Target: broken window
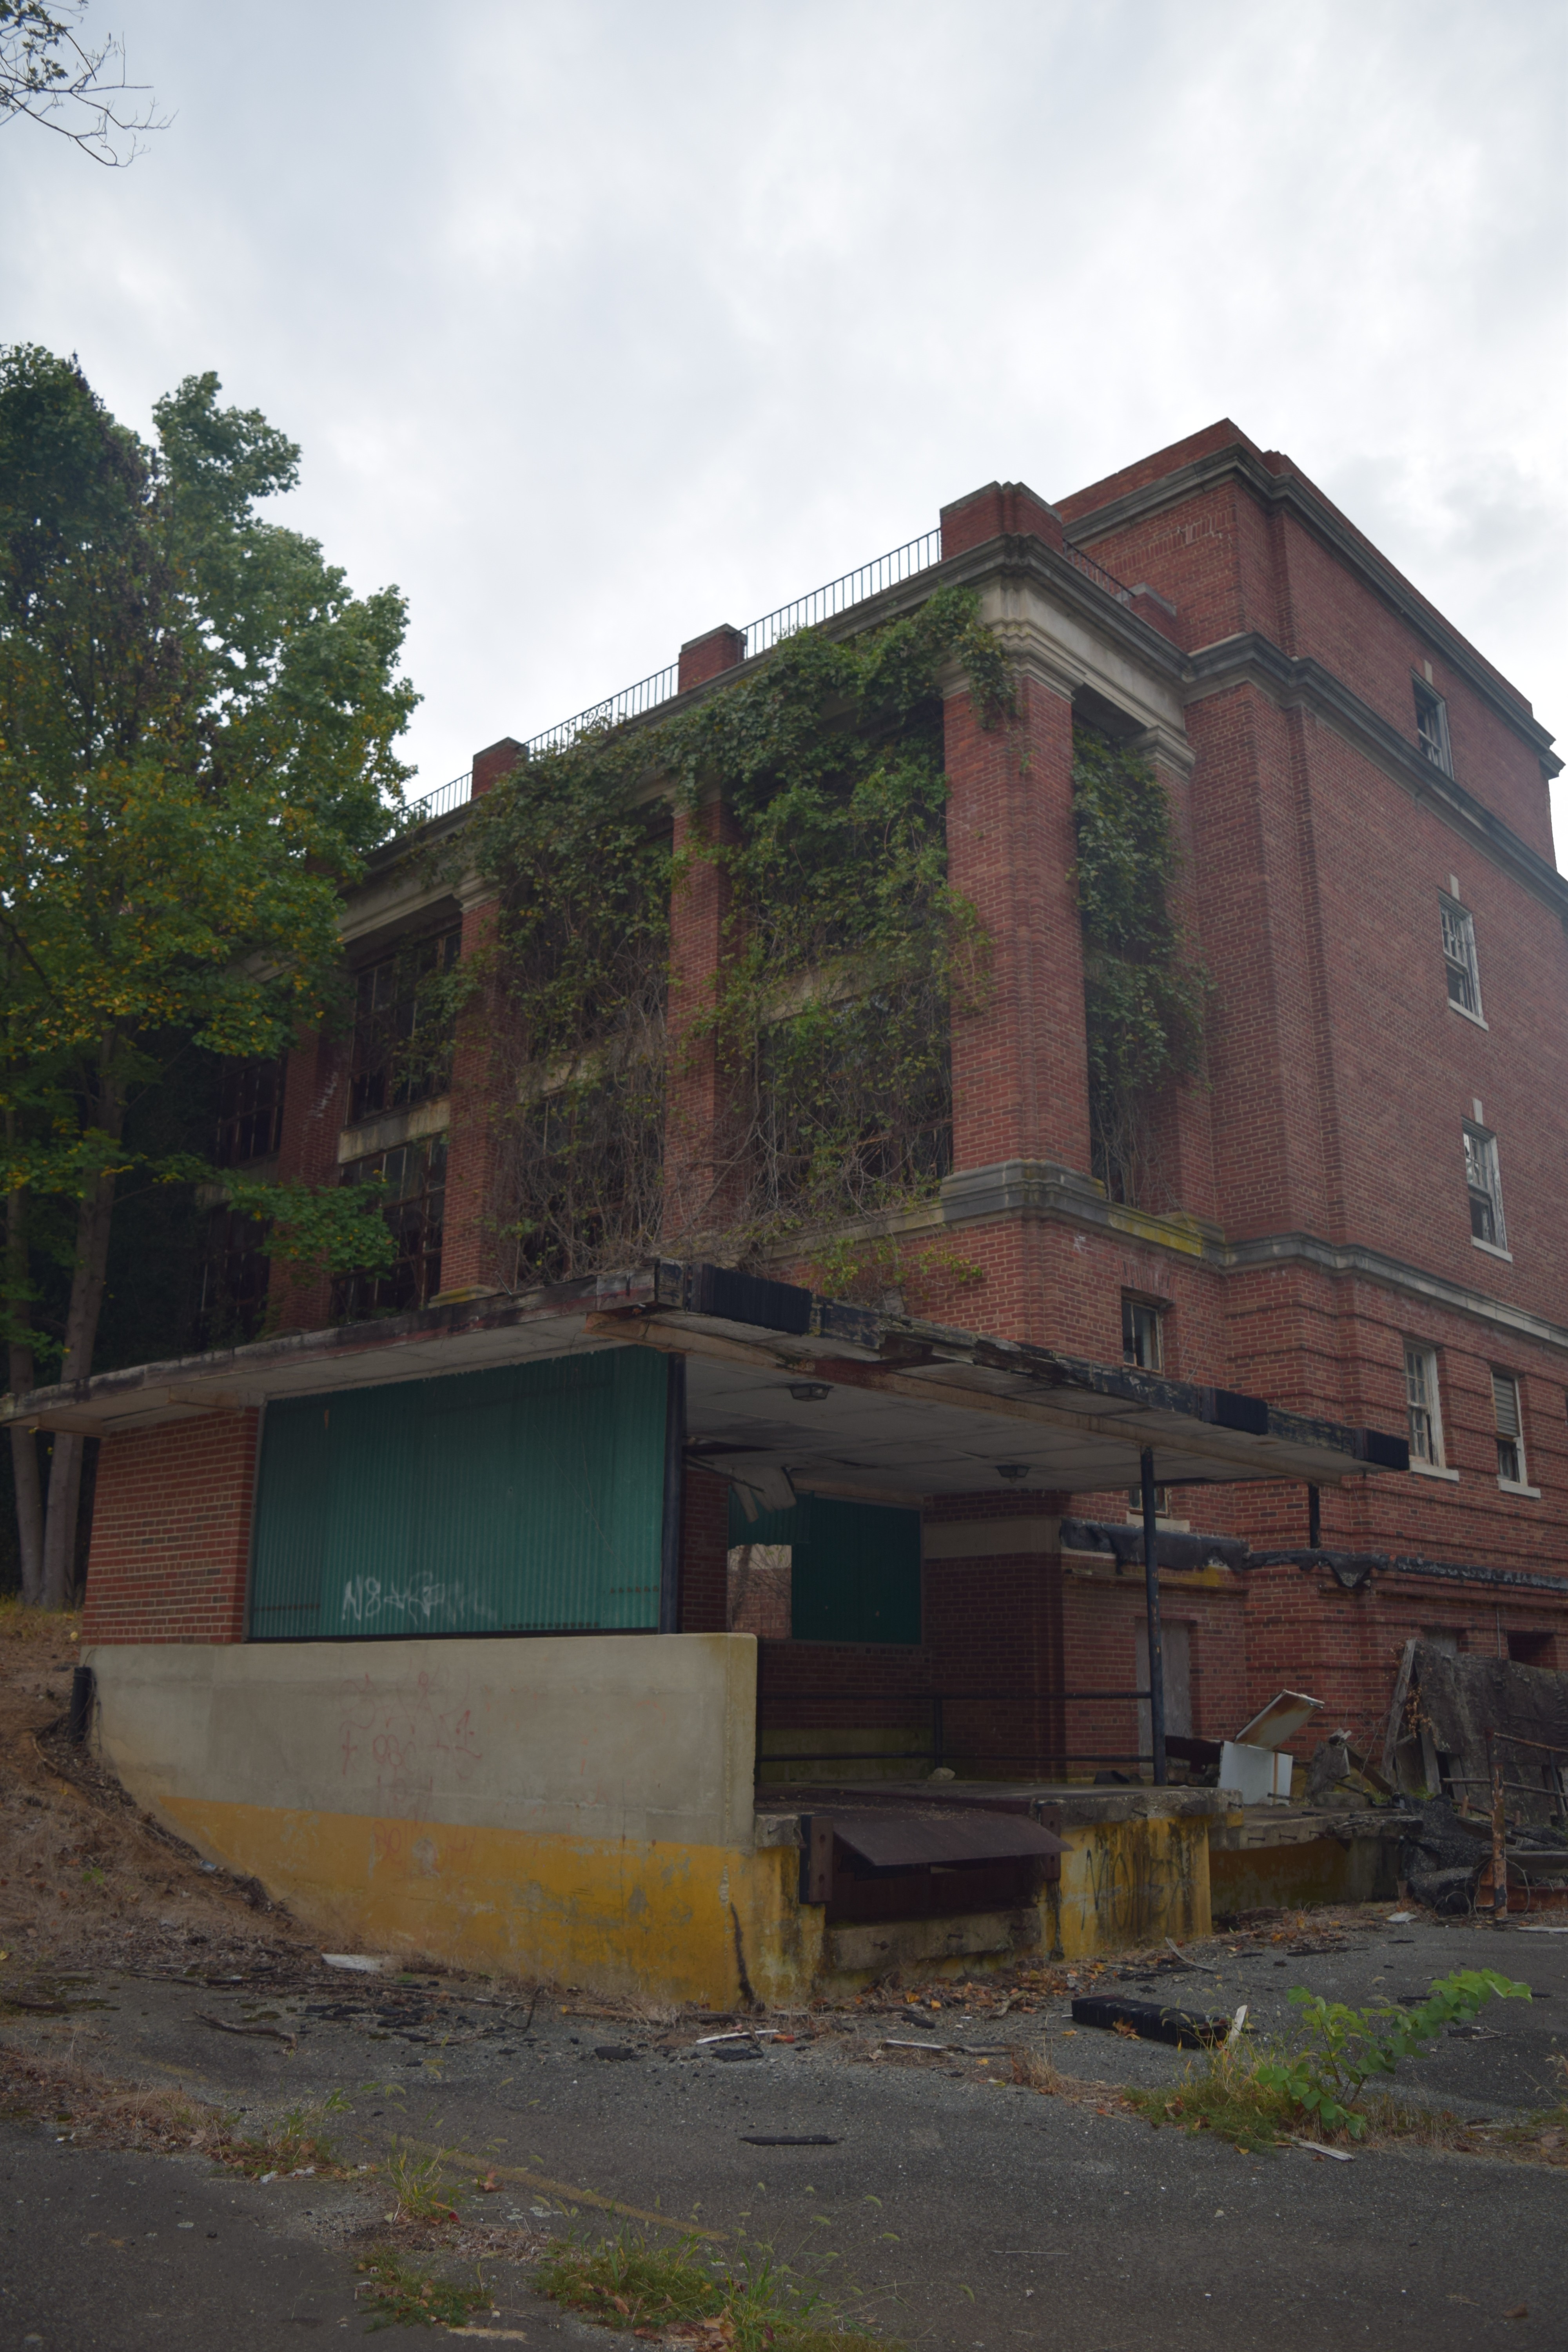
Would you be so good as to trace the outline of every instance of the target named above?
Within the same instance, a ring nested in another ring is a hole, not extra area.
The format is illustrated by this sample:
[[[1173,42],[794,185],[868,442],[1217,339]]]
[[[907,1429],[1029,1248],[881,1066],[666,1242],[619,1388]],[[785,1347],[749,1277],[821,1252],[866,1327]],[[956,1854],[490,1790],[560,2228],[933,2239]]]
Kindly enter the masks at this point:
[[[348,1124],[431,1098],[445,1090],[450,1075],[451,1024],[438,998],[433,998],[431,983],[457,965],[460,946],[460,928],[455,927],[441,934],[400,946],[395,952],[361,970],[356,978]]]
[[[215,1161],[218,1167],[236,1167],[269,1158],[279,1150],[281,1132],[285,1062],[281,1059],[226,1062],[221,1077]]]
[[[249,1343],[259,1336],[268,1292],[270,1261],[267,1249],[269,1228],[267,1221],[247,1217],[223,1204],[210,1211],[198,1274],[195,1340],[200,1349]]]
[[[428,1305],[440,1289],[447,1138],[444,1133],[350,1161],[342,1168],[340,1181],[346,1183],[383,1182],[383,1210],[395,1238],[398,1254],[394,1266],[385,1274],[355,1273],[335,1278],[331,1308],[335,1321],[356,1320],[376,1314],[407,1311]]]
[[[1468,911],[1446,897],[1440,899],[1441,935],[1448,999],[1452,1005],[1479,1021],[1481,1017],[1481,1003],[1473,918]]]
[[[1445,1463],[1436,1350],[1416,1343],[1405,1343],[1405,1366],[1411,1461],[1442,1468]]]
[[[788,1640],[791,1636],[793,1547],[787,1544],[745,1543],[730,1548],[728,1555],[728,1591],[727,1622],[730,1632],[750,1633],[759,1639]]]
[[[1497,1142],[1494,1133],[1467,1122],[1464,1129],[1465,1171],[1469,1202],[1472,1238],[1489,1247],[1506,1248],[1506,1234],[1502,1211]]]
[[[1446,775],[1453,776],[1453,768],[1446,705],[1441,698],[1416,680],[1414,687],[1418,742],[1425,756]]]
[[[1497,1438],[1498,1475],[1500,1484],[1522,1487],[1526,1483],[1519,1384],[1513,1374],[1493,1370],[1491,1376]]]
[[[1123,1293],[1121,1307],[1123,1360],[1141,1369],[1157,1372],[1163,1370],[1163,1308]]]

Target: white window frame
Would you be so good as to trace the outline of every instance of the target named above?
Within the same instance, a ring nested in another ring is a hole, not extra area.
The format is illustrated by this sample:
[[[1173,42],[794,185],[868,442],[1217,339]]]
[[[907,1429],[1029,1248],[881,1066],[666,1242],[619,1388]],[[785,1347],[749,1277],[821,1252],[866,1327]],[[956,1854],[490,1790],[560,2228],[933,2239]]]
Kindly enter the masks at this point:
[[[1436,1349],[1420,1340],[1406,1340],[1404,1344],[1405,1378],[1412,1471],[1422,1475],[1457,1481],[1458,1474],[1446,1465]],[[1426,1452],[1421,1452],[1424,1423]]]
[[[1487,1026],[1483,1013],[1473,917],[1469,911],[1446,893],[1439,893],[1440,927],[1449,1007],[1483,1028]],[[1468,1003],[1455,993],[1456,982],[1470,997]]]
[[[1498,1454],[1498,1484],[1503,1491],[1538,1498],[1540,1491],[1529,1484],[1522,1423],[1522,1397],[1520,1381],[1514,1373],[1495,1369],[1490,1371]],[[1511,1450],[1512,1475],[1505,1466],[1505,1449]]]
[[[1496,1134],[1468,1119],[1463,1123],[1463,1143],[1468,1199],[1471,1205],[1471,1245],[1510,1261],[1500,1190],[1500,1178]],[[1495,1235],[1489,1239],[1475,1232],[1475,1204],[1483,1202],[1489,1205]]]
[[[1416,677],[1413,681],[1416,720],[1418,747],[1425,757],[1443,773],[1452,779],[1454,772],[1446,702],[1431,687]]]

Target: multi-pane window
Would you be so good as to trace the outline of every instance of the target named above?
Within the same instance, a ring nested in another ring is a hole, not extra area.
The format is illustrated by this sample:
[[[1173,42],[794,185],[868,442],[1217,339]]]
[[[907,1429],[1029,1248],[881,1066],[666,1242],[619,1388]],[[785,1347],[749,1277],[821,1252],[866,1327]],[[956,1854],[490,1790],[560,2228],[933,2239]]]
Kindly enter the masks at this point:
[[[1518,1380],[1511,1374],[1493,1370],[1491,1376],[1497,1438],[1498,1475],[1500,1482],[1514,1486],[1527,1484]]]
[[[1436,1350],[1408,1342],[1404,1349],[1410,1452],[1412,1459],[1437,1469],[1445,1465]]]
[[[1481,1016],[1481,1003],[1473,918],[1469,912],[1446,897],[1440,899],[1442,943],[1449,1003],[1479,1020]]]
[[[376,1314],[402,1312],[426,1306],[439,1290],[447,1138],[443,1134],[363,1157],[342,1166],[340,1181],[346,1183],[382,1181],[384,1212],[397,1245],[395,1265],[384,1274],[360,1273],[339,1276],[333,1286],[332,1312],[337,1320],[356,1320]]]
[[[272,1156],[279,1150],[281,1129],[285,1063],[280,1059],[266,1061],[231,1061],[225,1065],[220,1084],[219,1111],[215,1155],[218,1167],[239,1166]]]
[[[420,1102],[444,1091],[450,1076],[450,1023],[438,1001],[433,1002],[430,983],[457,964],[461,933],[456,926],[445,933],[408,944],[362,970],[357,976],[348,1124]]]
[[[1446,774],[1451,776],[1453,770],[1446,707],[1441,698],[1416,680],[1414,686],[1418,741],[1425,756]]]
[[[269,1225],[221,1205],[209,1213],[198,1273],[195,1339],[202,1349],[251,1342],[260,1335],[268,1300],[271,1260],[267,1250]]]
[[[1121,1306],[1122,1324],[1122,1354],[1125,1361],[1143,1370],[1158,1371],[1163,1369],[1163,1319],[1161,1308],[1123,1294]]]
[[[1496,1136],[1482,1128],[1467,1123],[1464,1129],[1465,1173],[1469,1202],[1472,1239],[1498,1249],[1507,1247],[1501,1198]]]

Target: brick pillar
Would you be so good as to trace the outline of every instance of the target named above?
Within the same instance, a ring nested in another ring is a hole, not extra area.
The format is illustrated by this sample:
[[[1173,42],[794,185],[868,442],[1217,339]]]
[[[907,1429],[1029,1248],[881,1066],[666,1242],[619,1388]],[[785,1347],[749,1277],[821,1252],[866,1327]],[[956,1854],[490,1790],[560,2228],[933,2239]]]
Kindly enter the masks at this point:
[[[511,1267],[501,1264],[503,1252],[496,1232],[497,1091],[501,1076],[498,990],[488,983],[468,1002],[458,1022],[452,1067],[440,1298],[446,1300],[480,1296],[508,1286]],[[460,956],[465,964],[482,952],[493,940],[499,908],[493,895],[463,902]]]
[[[745,660],[745,635],[730,625],[722,625],[681,646],[679,663],[678,691],[683,693],[695,687],[706,683]]]
[[[674,820],[674,853],[693,852],[672,896],[669,990],[668,1012],[668,1065],[664,1171],[663,1234],[665,1246],[675,1251],[687,1238],[723,1224],[737,1209],[744,1176],[738,1167],[730,1081],[715,1038],[700,1034],[698,1024],[716,1002],[720,972],[728,944],[725,927],[731,898],[723,870],[700,854],[703,844],[733,841],[739,836],[732,813],[717,802],[692,811],[678,806]]]
[[[687,1467],[683,1484],[681,1540],[681,1631],[686,1633],[727,1631],[729,1489],[728,1481],[695,1466]]]
[[[339,1138],[348,1112],[352,1039],[318,1029],[300,1032],[287,1059],[278,1179],[327,1186],[337,1180]],[[324,1271],[276,1259],[271,1265],[268,1290],[268,1324],[279,1330],[321,1328],[329,1318],[331,1280]]]
[[[523,755],[523,746],[514,739],[506,736],[474,756],[471,771],[470,799],[478,799],[492,789]]]
[[[441,1300],[482,1296],[510,1286],[513,1274],[510,1251],[498,1237],[496,1192],[498,1092],[504,1077],[503,1007],[498,987],[483,983],[459,1019],[453,1054],[440,1290]],[[492,882],[473,875],[459,893],[462,905],[460,959],[465,965],[482,953],[493,940],[499,910]],[[474,756],[471,796],[477,799],[492,789],[523,755],[523,747],[509,736]]]
[[[972,901],[990,944],[989,984],[977,1009],[955,1013],[952,1040],[955,1172],[1013,1160],[1050,1162],[1086,1174],[1090,1166],[1081,930],[1070,870],[1076,851],[1071,813],[1072,719],[1068,696],[1025,656],[1018,666],[1016,718],[987,731],[963,689],[949,694],[945,707],[949,874],[953,888]]]
[[[1158,1156],[1158,1192],[1142,1204],[1157,1212],[1183,1212],[1210,1222],[1218,1220],[1219,1204],[1210,1122],[1211,1097],[1200,1075],[1169,1086],[1154,1109],[1153,1123]],[[1153,729],[1132,747],[1148,759],[1166,793],[1170,810],[1172,841],[1180,856],[1175,878],[1167,892],[1167,907],[1184,934],[1188,957],[1202,961],[1190,782],[1195,756],[1184,740]]]
[[[1065,543],[1063,527],[1055,509],[1025,484],[994,482],[941,509],[942,550],[944,562],[1003,534],[1038,537],[1060,551]]]
[[[243,1639],[259,1416],[254,1409],[205,1412],[183,1421],[103,1440],[99,1458],[82,1633],[85,1644],[232,1643]]]

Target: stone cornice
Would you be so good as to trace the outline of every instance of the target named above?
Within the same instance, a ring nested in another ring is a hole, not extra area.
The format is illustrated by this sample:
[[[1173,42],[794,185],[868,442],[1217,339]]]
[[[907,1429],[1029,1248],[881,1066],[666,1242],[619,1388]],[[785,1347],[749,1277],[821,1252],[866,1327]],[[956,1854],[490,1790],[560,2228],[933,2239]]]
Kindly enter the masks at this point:
[[[1464,786],[1441,770],[1313,657],[1291,658],[1260,634],[1247,633],[1220,641],[1190,656],[1185,663],[1187,703],[1247,684],[1254,685],[1279,708],[1307,709],[1464,836],[1469,843],[1568,922],[1568,881]]]
[[[1289,511],[1436,651],[1540,757],[1551,774],[1563,764],[1552,749],[1552,736],[1450,625],[1295,473],[1273,474],[1250,449],[1239,443],[1201,457],[1170,474],[1131,490],[1075,520],[1070,532],[1074,544],[1088,545],[1230,478],[1238,481],[1266,509]]]
[[[1332,1276],[1358,1278],[1437,1308],[1465,1315],[1512,1338],[1568,1353],[1568,1326],[1359,1244],[1331,1244],[1305,1233],[1284,1233],[1227,1243],[1216,1229],[1191,1217],[1148,1215],[1110,1202],[1097,1181],[1056,1164],[1018,1160],[963,1171],[943,1181],[940,1196],[943,1223],[953,1226],[1005,1216],[1057,1218],[1112,1236],[1134,1239],[1226,1275],[1299,1263]]]

